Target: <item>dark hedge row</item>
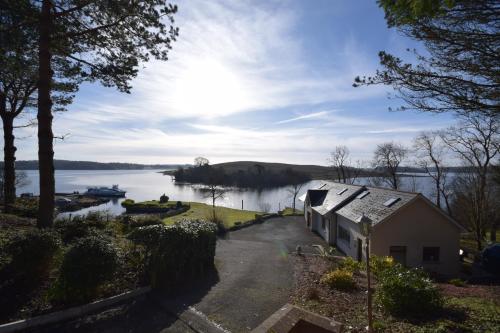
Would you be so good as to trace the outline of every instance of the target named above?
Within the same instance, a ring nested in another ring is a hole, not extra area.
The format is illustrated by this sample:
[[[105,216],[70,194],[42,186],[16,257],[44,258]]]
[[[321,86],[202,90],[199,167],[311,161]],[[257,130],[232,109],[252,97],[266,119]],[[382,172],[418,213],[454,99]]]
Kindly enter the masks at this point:
[[[202,276],[213,268],[216,244],[216,236],[217,228],[214,223],[198,220],[183,220],[171,226],[159,225],[152,225],[135,229],[130,235],[130,239],[146,248],[146,270],[149,275],[151,287],[171,291],[178,286]]]

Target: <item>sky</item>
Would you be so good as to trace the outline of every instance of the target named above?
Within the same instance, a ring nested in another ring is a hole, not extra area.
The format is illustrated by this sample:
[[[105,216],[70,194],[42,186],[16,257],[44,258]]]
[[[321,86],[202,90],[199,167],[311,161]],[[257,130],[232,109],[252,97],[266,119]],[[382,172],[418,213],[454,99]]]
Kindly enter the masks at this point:
[[[55,114],[54,134],[66,138],[55,141],[55,159],[153,164],[160,163],[191,163],[196,156],[205,156],[213,163],[242,160],[327,165],[330,153],[338,145],[347,145],[353,160],[370,160],[377,144],[392,141],[410,146],[412,140],[420,131],[443,128],[453,124],[452,116],[410,112],[394,112],[387,109],[403,104],[400,100],[388,99],[391,88],[379,86],[353,88],[352,83],[357,75],[372,75],[379,67],[377,53],[382,50],[405,57],[406,48],[422,48],[386,26],[382,10],[372,1],[325,0],[305,1],[272,1],[178,0],[179,11],[175,17],[180,33],[166,62],[153,61],[143,64],[138,77],[132,80],[132,94],[124,94],[97,84],[83,84],[67,112]],[[16,131],[18,160],[37,159],[36,128],[24,128]]]

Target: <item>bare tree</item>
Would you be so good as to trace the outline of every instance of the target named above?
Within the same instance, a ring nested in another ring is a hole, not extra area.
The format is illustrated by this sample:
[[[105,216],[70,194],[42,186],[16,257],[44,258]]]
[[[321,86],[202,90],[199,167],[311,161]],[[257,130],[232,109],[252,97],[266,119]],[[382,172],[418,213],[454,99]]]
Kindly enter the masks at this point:
[[[447,170],[443,164],[448,151],[446,146],[441,139],[438,132],[434,131],[435,132],[423,132],[415,138],[414,143],[415,153],[417,158],[416,163],[419,167],[423,168],[429,176],[433,179],[435,188],[435,195],[436,205],[440,208],[442,208],[441,199],[444,199],[445,204],[448,214],[452,217],[452,213],[450,203],[450,195]]]
[[[493,163],[500,152],[500,115],[487,115],[479,114],[469,114],[462,116],[458,126],[451,127],[446,130],[441,132],[441,137],[443,141],[463,162],[465,167],[466,173],[462,173],[456,183],[455,190],[455,195],[459,197],[465,197],[461,205],[468,205],[467,214],[464,218],[474,231],[478,250],[482,250],[482,241],[487,223],[492,221],[488,221],[489,212],[495,207],[491,207],[491,180],[489,176]],[[492,223],[492,229],[496,229],[496,224]]]
[[[361,173],[363,166],[363,162],[358,159],[354,165],[350,158],[350,152],[348,147],[344,145],[339,145],[341,146],[336,146],[329,159],[330,164],[333,169],[335,173],[334,179],[340,182],[354,184]]]
[[[349,159],[350,152],[347,146],[342,145],[340,146],[336,146],[334,151],[331,153],[330,162],[336,174],[336,179],[340,182],[346,183],[347,176],[347,172],[346,170]]]
[[[296,211],[296,200],[297,196],[302,188],[304,183],[300,184],[294,183],[296,184],[291,184],[289,188],[287,190],[289,194],[290,192],[290,196],[292,199],[292,205],[293,213],[297,212]]]
[[[381,172],[381,180],[392,188],[397,190],[400,186],[400,177],[398,173],[399,172],[400,164],[406,159],[407,153],[407,149],[403,145],[392,142],[387,142],[378,145],[374,153],[373,166]]]
[[[203,157],[196,157],[194,160],[194,165],[198,167],[206,165],[209,165],[209,160],[207,158]]]
[[[210,185],[206,185],[203,189],[204,193],[204,198],[211,198],[213,208],[215,208],[215,204],[217,200],[222,199],[223,199],[228,190],[222,187],[218,186],[214,184],[208,184]]]

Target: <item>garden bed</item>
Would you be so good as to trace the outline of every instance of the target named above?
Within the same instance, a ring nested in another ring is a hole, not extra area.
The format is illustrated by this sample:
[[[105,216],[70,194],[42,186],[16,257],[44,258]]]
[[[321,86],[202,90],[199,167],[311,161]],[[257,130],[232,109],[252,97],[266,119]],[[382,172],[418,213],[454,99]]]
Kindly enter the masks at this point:
[[[148,201],[138,202],[137,203],[130,199],[125,199],[121,204],[126,210],[126,214],[153,214],[172,213],[172,215],[178,214],[189,209],[190,205],[179,201],[175,201],[167,202],[163,203],[155,200]]]
[[[396,318],[386,313],[378,306],[374,305],[374,325],[378,332],[497,332],[500,325],[500,298],[498,286],[483,286],[469,285],[465,287],[458,287],[445,283],[437,284],[444,297],[444,308],[431,316],[415,318]],[[366,332],[365,328],[367,324],[366,313],[366,278],[364,273],[354,274],[354,280],[357,287],[351,291],[343,291],[332,289],[320,282],[322,275],[339,264],[340,259],[329,259],[319,256],[301,256],[293,255],[291,259],[294,266],[295,287],[292,294],[290,302],[314,312],[331,318],[344,324],[345,332]],[[378,289],[375,281],[374,290]]]

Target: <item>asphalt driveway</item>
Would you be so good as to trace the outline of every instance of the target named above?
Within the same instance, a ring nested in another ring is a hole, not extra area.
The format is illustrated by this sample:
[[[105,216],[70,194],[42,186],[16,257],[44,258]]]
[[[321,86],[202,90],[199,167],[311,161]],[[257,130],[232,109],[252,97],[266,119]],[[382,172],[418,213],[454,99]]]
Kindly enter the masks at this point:
[[[207,281],[175,298],[157,295],[128,303],[101,313],[76,320],[65,324],[36,331],[43,332],[191,332],[207,331],[192,324],[197,320],[193,314],[201,312],[201,316],[221,325],[226,330],[232,332],[247,332],[254,328],[288,301],[293,284],[293,271],[288,255],[295,250],[297,245],[301,245],[305,252],[313,251],[311,244],[326,244],[320,237],[307,230],[303,217],[284,217],[270,219],[263,223],[228,233],[227,238],[218,240],[215,259],[217,271],[216,276],[207,277]]]
[[[306,229],[303,217],[272,218],[264,223],[229,233],[227,239],[218,241],[216,255],[216,265],[219,277],[219,281],[194,307],[225,328],[232,332],[245,332],[254,328],[288,301],[293,284],[293,271],[289,260],[289,253],[294,252],[297,245],[301,245],[304,251],[312,251],[311,244],[325,244],[321,238]]]

